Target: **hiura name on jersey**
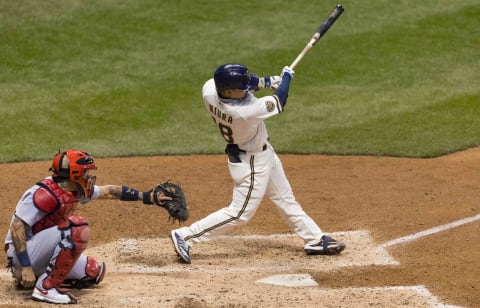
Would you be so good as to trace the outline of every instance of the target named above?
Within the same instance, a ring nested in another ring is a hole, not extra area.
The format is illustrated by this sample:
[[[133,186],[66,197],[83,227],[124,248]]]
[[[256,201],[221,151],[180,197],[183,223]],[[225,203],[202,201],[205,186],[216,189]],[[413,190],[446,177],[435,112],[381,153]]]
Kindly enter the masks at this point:
[[[229,123],[233,123],[233,118],[232,116],[225,113],[221,110],[217,108],[217,107],[210,104],[209,103],[209,108],[210,112],[218,118]]]

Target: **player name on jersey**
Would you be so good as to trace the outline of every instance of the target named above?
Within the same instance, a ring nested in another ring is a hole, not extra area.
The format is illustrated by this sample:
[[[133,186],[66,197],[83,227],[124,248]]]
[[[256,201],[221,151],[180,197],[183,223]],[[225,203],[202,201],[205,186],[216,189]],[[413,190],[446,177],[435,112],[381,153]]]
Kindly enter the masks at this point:
[[[223,121],[225,121],[229,123],[233,123],[233,118],[232,116],[225,113],[221,110],[211,104],[209,104],[209,109],[211,113]]]

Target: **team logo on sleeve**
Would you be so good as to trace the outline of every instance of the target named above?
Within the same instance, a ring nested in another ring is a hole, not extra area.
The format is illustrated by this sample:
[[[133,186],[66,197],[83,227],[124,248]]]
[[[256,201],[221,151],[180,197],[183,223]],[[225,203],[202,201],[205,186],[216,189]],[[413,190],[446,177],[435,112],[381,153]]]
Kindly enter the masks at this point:
[[[270,112],[274,111],[275,107],[275,103],[272,101],[267,100],[265,103],[266,108],[268,112]]]

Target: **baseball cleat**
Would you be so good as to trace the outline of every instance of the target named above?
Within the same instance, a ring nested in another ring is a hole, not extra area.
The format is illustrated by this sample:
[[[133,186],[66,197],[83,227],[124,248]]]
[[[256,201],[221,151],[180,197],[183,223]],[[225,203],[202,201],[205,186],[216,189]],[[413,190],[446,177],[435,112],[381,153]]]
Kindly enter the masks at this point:
[[[173,230],[170,235],[172,241],[176,252],[180,259],[185,263],[190,264],[191,262],[189,251],[190,247],[188,245],[184,240],[178,233]]]
[[[44,289],[44,288],[35,287],[33,292],[32,297],[35,300],[49,303],[60,304],[76,304],[77,302],[76,298],[69,292],[65,289],[57,288]]]
[[[331,255],[338,254],[346,248],[345,244],[334,239],[326,235],[323,235],[319,243],[312,245],[305,245],[304,250],[307,255]]]

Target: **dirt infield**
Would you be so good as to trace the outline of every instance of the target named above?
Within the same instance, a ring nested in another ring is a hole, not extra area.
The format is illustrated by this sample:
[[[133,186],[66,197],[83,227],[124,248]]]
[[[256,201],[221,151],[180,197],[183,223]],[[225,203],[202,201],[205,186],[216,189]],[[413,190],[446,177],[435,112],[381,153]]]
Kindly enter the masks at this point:
[[[103,283],[92,289],[71,291],[78,297],[80,305],[87,307],[330,307],[454,306],[480,307],[479,267],[480,253],[479,179],[480,147],[434,159],[413,159],[380,157],[281,155],[285,170],[298,200],[324,231],[346,242],[348,248],[339,256],[307,256],[303,254],[302,244],[281,220],[272,203],[265,199],[255,217],[246,225],[218,240],[196,245],[192,252],[192,265],[178,264],[167,235],[175,227],[168,222],[166,212],[161,208],[117,201],[96,201],[79,208],[78,212],[90,221],[92,230],[88,253],[100,260],[106,260],[108,272]],[[205,156],[171,156],[132,158],[97,159],[97,184],[127,184],[144,190],[166,179],[179,180],[185,189],[190,206],[192,222],[229,203],[231,196],[231,182],[223,155]],[[23,191],[48,173],[49,161],[0,165],[3,204],[0,219],[1,230],[5,233],[17,201]],[[9,275],[4,271],[0,275],[0,307],[52,307],[30,301],[31,291],[16,290]],[[280,285],[273,281],[282,276]]]

